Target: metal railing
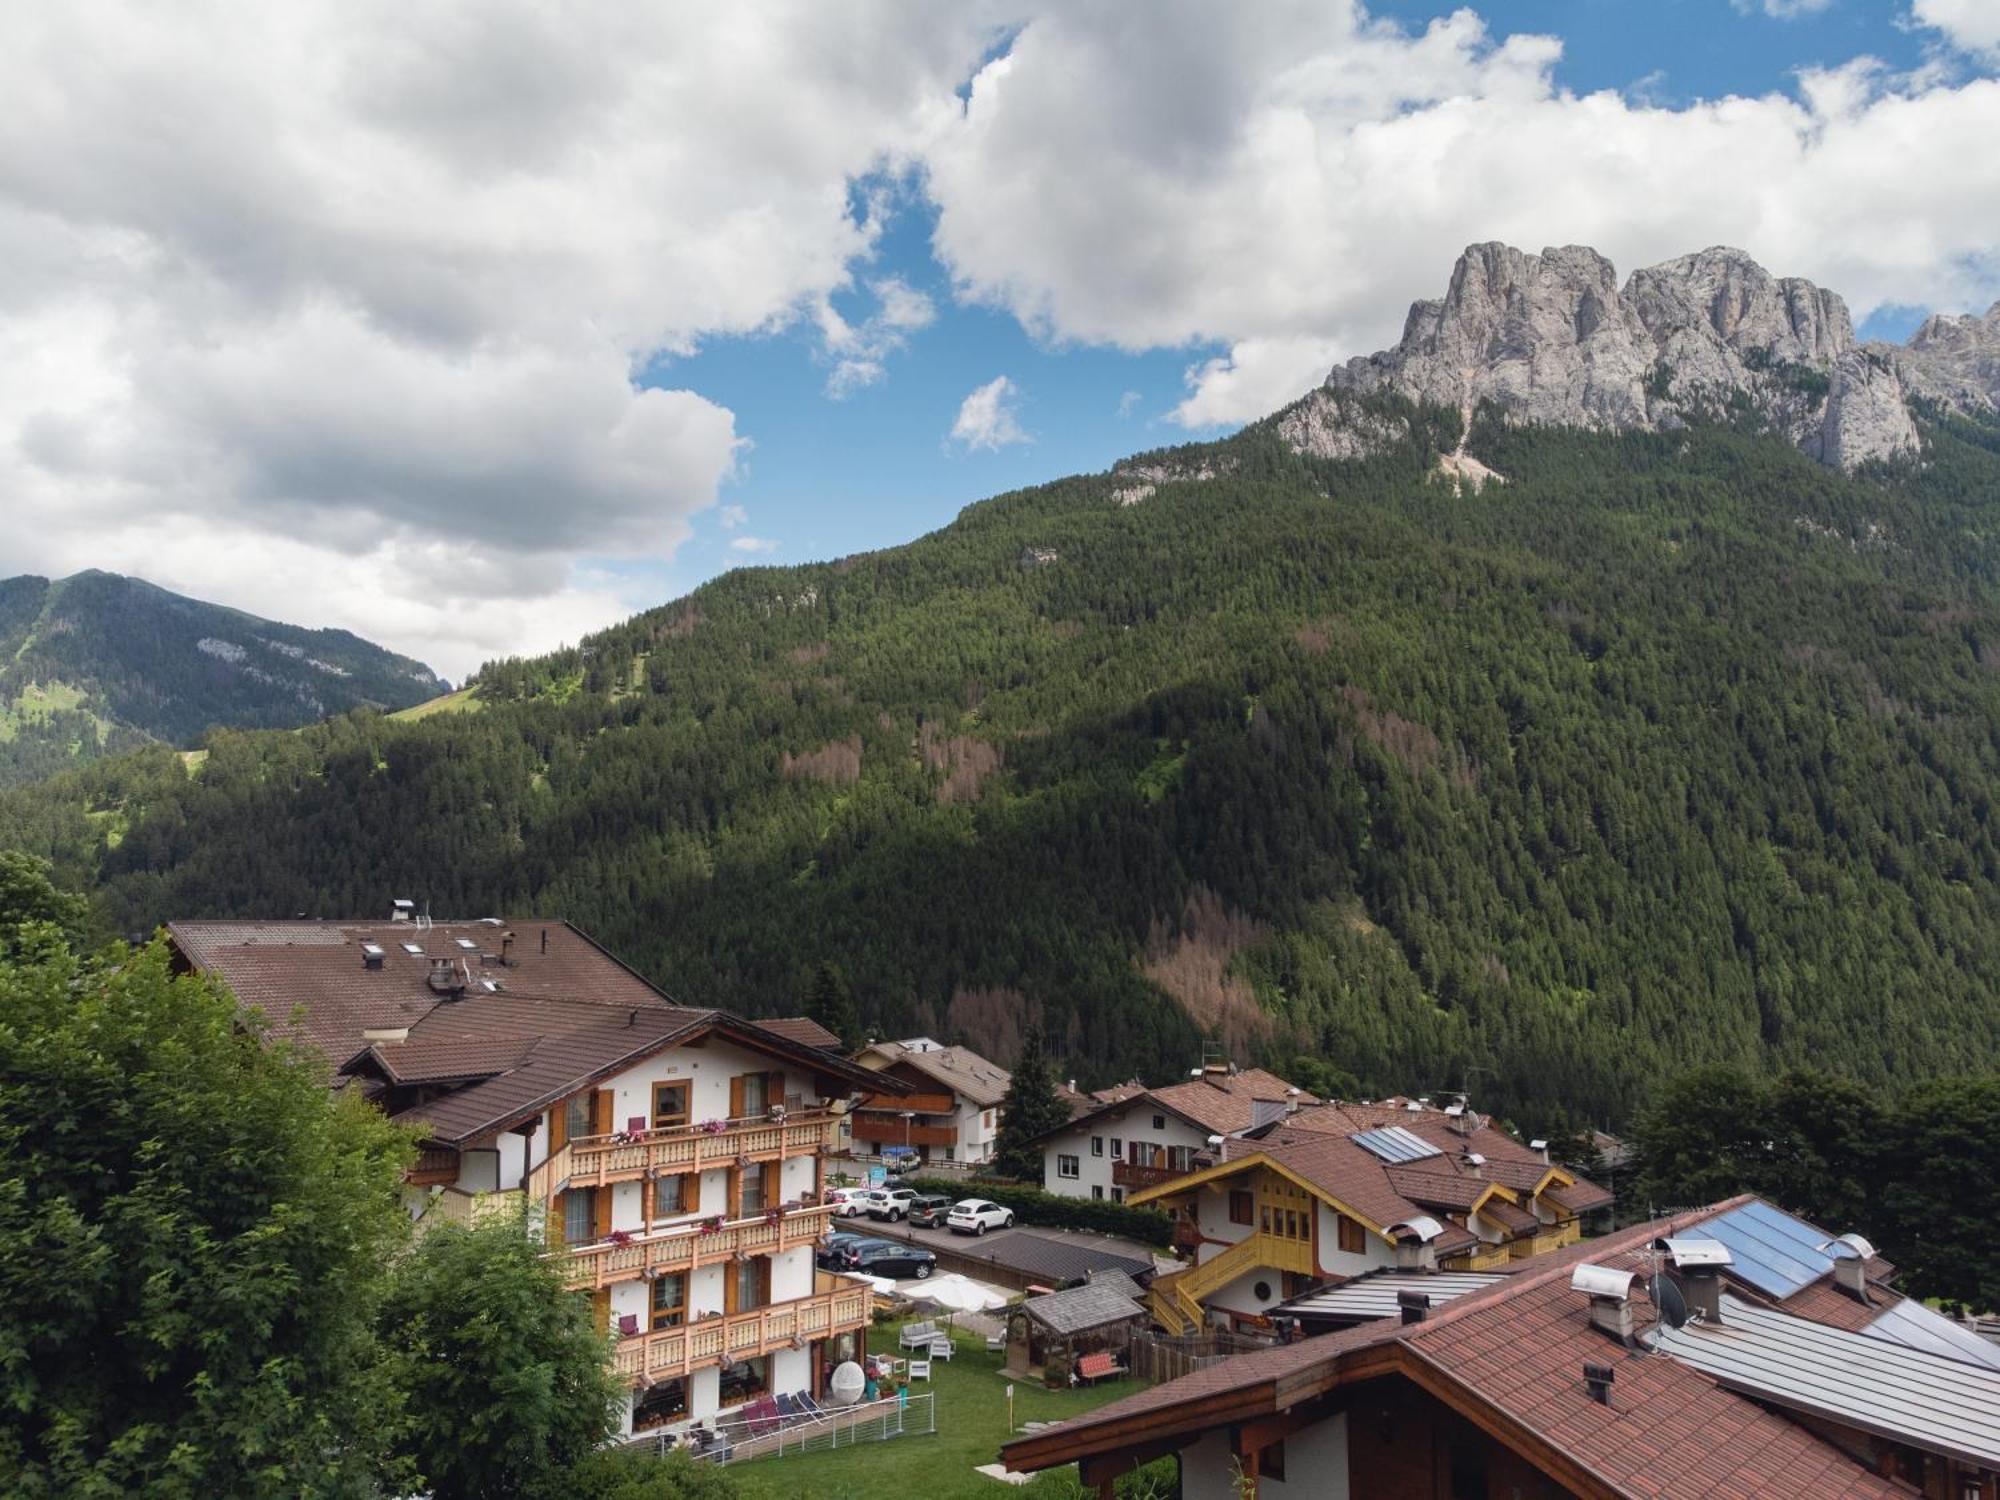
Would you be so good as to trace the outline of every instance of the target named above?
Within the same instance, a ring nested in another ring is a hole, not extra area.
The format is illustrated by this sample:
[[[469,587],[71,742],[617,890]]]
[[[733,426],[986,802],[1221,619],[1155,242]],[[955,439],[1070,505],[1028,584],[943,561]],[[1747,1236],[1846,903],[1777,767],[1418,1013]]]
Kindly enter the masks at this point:
[[[817,1415],[786,1418],[721,1418],[707,1424],[717,1438],[700,1449],[685,1448],[697,1460],[728,1465],[760,1458],[798,1455],[882,1441],[904,1436],[934,1435],[937,1431],[935,1393],[925,1392],[844,1407],[823,1406]],[[633,1435],[624,1445],[664,1453],[682,1444],[680,1432],[663,1429]]]

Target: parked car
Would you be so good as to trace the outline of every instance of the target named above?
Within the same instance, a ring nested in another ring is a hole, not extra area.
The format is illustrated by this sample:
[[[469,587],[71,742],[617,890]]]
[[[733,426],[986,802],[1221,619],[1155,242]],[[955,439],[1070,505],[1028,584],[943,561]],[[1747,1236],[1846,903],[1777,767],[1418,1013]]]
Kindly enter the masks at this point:
[[[893,1222],[902,1220],[907,1216],[910,1206],[918,1196],[914,1190],[906,1187],[875,1189],[867,1210],[870,1218]]]
[[[928,1279],[935,1270],[937,1258],[933,1252],[916,1246],[879,1241],[861,1248],[855,1270],[860,1274],[895,1279]]]
[[[946,1219],[946,1225],[953,1233],[982,1235],[992,1228],[1010,1228],[1014,1222],[1014,1212],[988,1200],[969,1199],[960,1201],[952,1207]]]
[[[873,1216],[873,1210],[885,1194],[886,1190],[878,1188],[857,1188],[849,1191],[844,1207],[845,1211],[842,1216],[852,1217],[867,1214]]]
[[[912,1227],[943,1228],[951,1207],[951,1200],[943,1194],[917,1194],[907,1206],[907,1220]]]
[[[829,1235],[816,1254],[816,1263],[822,1270],[852,1272],[858,1263],[863,1250],[871,1247],[892,1246],[892,1242],[877,1239],[851,1231],[836,1231]]]
[[[864,1190],[849,1188],[830,1188],[825,1191],[824,1201],[832,1206],[835,1217],[856,1217],[865,1211],[865,1205],[857,1200]]]

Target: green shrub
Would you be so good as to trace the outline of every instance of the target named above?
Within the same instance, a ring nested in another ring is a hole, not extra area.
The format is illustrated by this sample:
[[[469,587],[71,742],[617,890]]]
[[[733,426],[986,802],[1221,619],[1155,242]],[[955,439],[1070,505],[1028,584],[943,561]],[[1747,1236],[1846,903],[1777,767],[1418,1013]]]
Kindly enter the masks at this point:
[[[907,1183],[921,1193],[940,1193],[956,1201],[967,1197],[983,1197],[1013,1211],[1019,1224],[1089,1230],[1118,1235],[1160,1248],[1170,1244],[1172,1220],[1163,1211],[1104,1201],[1064,1197],[1018,1183],[975,1178],[970,1181],[924,1178]]]

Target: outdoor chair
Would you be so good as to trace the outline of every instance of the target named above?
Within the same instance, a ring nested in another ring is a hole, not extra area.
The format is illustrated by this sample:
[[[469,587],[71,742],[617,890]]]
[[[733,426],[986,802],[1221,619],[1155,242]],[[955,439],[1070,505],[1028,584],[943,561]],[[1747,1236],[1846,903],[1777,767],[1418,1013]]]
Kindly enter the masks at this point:
[[[930,1358],[949,1362],[953,1358],[954,1346],[949,1336],[941,1333],[932,1339],[928,1350]]]
[[[1006,1339],[1004,1334],[993,1334],[987,1336],[985,1340],[985,1348],[988,1353],[1002,1353],[1006,1346]]]
[[[779,1393],[775,1398],[777,1409],[782,1421],[789,1423],[797,1419],[800,1414],[793,1397],[787,1393]]]
[[[638,1319],[636,1314],[626,1314],[619,1317],[617,1330],[620,1337],[632,1337],[638,1333]]]
[[[648,1122],[647,1117],[643,1116],[628,1117],[627,1133],[635,1136],[643,1134],[648,1130]]]
[[[909,1371],[909,1377],[911,1381],[922,1379],[927,1381],[931,1379],[931,1360],[927,1359],[914,1359],[910,1362]]]
[[[899,1348],[910,1349],[928,1346],[938,1333],[937,1325],[933,1322],[928,1320],[907,1325],[899,1336]]]
[[[825,1420],[826,1414],[825,1408],[807,1391],[803,1390],[794,1394],[794,1403],[807,1419],[815,1422]]]

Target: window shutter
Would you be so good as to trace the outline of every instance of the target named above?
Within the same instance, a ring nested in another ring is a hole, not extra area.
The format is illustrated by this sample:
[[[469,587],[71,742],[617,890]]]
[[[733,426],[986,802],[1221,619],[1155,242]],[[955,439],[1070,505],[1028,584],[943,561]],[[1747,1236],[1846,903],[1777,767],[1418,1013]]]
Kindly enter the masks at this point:
[[[596,1329],[601,1334],[608,1334],[610,1326],[610,1288],[597,1290],[593,1295],[593,1312]]]
[[[608,1135],[616,1128],[615,1117],[615,1089],[601,1088],[596,1091],[593,1108],[593,1134]]]
[[[608,1186],[601,1186],[593,1190],[593,1232],[595,1239],[602,1241],[610,1232],[612,1225],[612,1211],[613,1189]]]
[[[781,1162],[771,1161],[762,1164],[762,1194],[764,1206],[768,1211],[779,1204]]]
[[[767,1105],[771,1107],[782,1106],[785,1102],[785,1074],[781,1071],[771,1071],[766,1077],[766,1091]]]
[[[726,1169],[724,1217],[732,1220],[741,1216],[741,1174],[739,1169],[733,1166]]]
[[[567,1120],[566,1101],[558,1101],[551,1107],[549,1119],[550,1136],[549,1141],[549,1148],[551,1157],[567,1144]]]
[[[729,1115],[732,1120],[741,1118],[744,1112],[744,1077],[739,1075],[730,1079],[730,1092]]]
[[[723,1266],[725,1297],[725,1314],[730,1315],[739,1311],[739,1268],[733,1263],[727,1263]]]

